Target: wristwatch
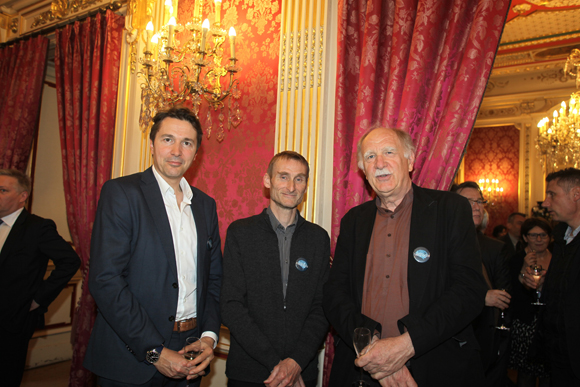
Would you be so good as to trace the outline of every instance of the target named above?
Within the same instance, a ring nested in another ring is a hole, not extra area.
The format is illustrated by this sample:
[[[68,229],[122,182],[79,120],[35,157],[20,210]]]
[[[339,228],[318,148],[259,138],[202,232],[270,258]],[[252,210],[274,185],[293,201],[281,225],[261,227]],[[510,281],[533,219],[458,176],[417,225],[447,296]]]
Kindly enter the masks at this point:
[[[150,364],[154,364],[159,360],[160,356],[161,353],[164,347],[165,346],[161,345],[160,346],[153,349],[149,351],[147,351],[145,361]]]

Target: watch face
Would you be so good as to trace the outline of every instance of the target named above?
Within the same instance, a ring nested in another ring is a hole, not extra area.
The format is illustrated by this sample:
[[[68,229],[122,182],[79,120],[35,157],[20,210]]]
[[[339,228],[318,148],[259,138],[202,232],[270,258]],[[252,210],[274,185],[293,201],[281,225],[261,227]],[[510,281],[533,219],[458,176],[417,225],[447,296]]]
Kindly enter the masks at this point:
[[[154,364],[159,360],[160,354],[154,350],[147,352],[146,357],[147,362]]]

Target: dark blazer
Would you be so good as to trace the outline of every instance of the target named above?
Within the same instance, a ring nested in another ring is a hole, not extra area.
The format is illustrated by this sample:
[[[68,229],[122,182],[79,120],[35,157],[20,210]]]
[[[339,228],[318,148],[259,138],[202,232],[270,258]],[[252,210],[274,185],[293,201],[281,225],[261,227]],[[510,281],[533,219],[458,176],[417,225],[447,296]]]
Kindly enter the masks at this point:
[[[503,380],[507,371],[507,347],[510,333],[496,329],[499,313],[499,308],[485,306],[479,316],[474,322],[474,327],[475,333],[481,348],[481,355],[488,385],[498,385],[501,383],[497,379]],[[482,260],[493,289],[504,289],[511,293],[511,283],[508,265],[509,251],[506,244],[495,239],[490,238],[478,232],[478,242],[481,254]]]
[[[221,306],[223,321],[231,333],[231,348],[228,356],[226,374],[231,379],[256,383],[261,383],[269,377],[271,371],[282,359],[291,358],[301,366],[303,381],[312,381],[317,379],[317,353],[327,332],[328,324],[322,308],[323,286],[328,276],[330,252],[330,240],[326,231],[317,225],[306,221],[299,215],[296,227],[291,242],[288,283],[285,300],[283,293],[280,260],[277,235],[273,229],[268,214],[265,209],[261,214],[233,222],[228,229],[224,253],[224,278],[221,296]],[[298,270],[296,263],[301,257],[309,266],[303,271]]]
[[[566,223],[561,222],[553,230],[554,241],[552,258],[545,279],[542,291],[542,300],[546,305],[540,312],[540,325],[544,331],[550,358],[561,356],[561,352],[557,351],[557,347],[566,347],[569,360],[568,366],[576,378],[580,379],[580,350],[580,331],[577,326],[580,319],[580,309],[579,305],[580,295],[580,233],[568,245],[563,238],[568,227]]]
[[[516,252],[516,250],[513,244],[509,235],[510,234],[505,234],[505,235],[497,239],[500,241],[506,244],[506,247],[509,255],[508,258],[509,260]]]
[[[98,312],[83,365],[99,376],[125,383],[141,384],[147,382],[157,370],[144,362],[147,351],[169,341],[174,324],[178,298],[178,279],[172,235],[161,192],[151,168],[144,172],[108,181],[102,189],[92,234],[89,289],[97,304]],[[197,230],[197,319],[200,332],[211,331],[218,335],[220,327],[219,300],[222,271],[222,256],[215,200],[192,186],[193,196],[191,206]]]
[[[73,248],[58,234],[55,223],[49,219],[45,219],[29,213],[25,208],[16,220],[10,232],[0,253],[0,287],[2,295],[2,307],[0,307],[0,326],[3,331],[19,333],[23,326],[33,300],[40,304],[39,311],[45,313],[49,305],[58,295],[79,268],[80,260]],[[43,280],[49,260],[53,261],[55,268],[47,279]]]
[[[470,323],[482,310],[487,288],[482,275],[482,262],[477,248],[476,233],[472,218],[470,205],[466,199],[456,194],[425,189],[413,185],[413,200],[408,260],[409,314],[398,321],[401,333],[407,328],[414,346],[415,354],[410,363],[412,374],[419,386],[439,385],[452,386],[480,386],[483,378],[483,372],[478,351],[479,347]],[[343,217],[330,276],[324,290],[324,307],[328,320],[338,333],[336,338],[335,356],[329,383],[332,387],[349,386],[358,376],[354,365],[355,355],[352,343],[352,335],[355,327],[366,327],[373,331],[381,328],[380,324],[361,313],[361,308],[366,259],[377,210],[373,199],[352,209]],[[430,259],[423,264],[414,259],[413,252],[418,246],[430,251]]]

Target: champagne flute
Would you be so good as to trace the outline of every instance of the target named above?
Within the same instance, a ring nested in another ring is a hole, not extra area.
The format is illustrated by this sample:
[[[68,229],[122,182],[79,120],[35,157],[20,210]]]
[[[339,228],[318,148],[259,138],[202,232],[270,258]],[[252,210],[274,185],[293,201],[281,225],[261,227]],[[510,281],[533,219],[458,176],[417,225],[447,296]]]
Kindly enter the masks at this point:
[[[541,294],[539,288],[539,284],[541,277],[541,273],[543,269],[541,265],[534,265],[530,266],[534,280],[536,283],[536,301],[531,304],[533,305],[540,306],[545,304],[541,302],[540,301]]]
[[[371,342],[371,333],[369,329],[362,327],[354,329],[353,344],[358,358],[359,357],[364,354],[364,350]],[[363,369],[361,366],[360,370],[361,376],[359,381],[355,382],[358,387],[363,387],[367,385],[363,379]]]
[[[496,326],[496,329],[501,330],[510,331],[510,328],[506,325],[505,314],[505,310],[501,309],[503,310],[500,310],[500,317],[498,322],[498,326]],[[501,289],[499,290],[505,291],[505,289]]]

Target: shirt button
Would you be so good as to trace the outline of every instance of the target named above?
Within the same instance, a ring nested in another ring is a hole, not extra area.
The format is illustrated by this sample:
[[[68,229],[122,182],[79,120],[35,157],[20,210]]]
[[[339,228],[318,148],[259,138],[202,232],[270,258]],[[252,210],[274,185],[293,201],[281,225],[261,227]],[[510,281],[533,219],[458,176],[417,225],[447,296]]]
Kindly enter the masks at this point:
[[[169,321],[173,322],[175,319],[175,317],[174,316],[170,316],[169,319]]]
[[[176,283],[174,283],[172,284],[173,288],[177,288],[176,289],[178,288],[178,284]]]
[[[394,219],[394,215],[391,215],[391,219]]]
[[[387,257],[391,257],[391,255],[389,254],[387,254]]]
[[[390,275],[386,275],[386,278],[389,279],[390,277]]]
[[[388,237],[391,237],[391,234],[389,232]]]

